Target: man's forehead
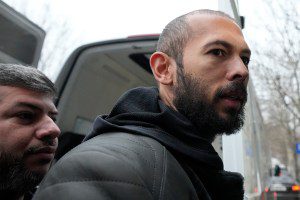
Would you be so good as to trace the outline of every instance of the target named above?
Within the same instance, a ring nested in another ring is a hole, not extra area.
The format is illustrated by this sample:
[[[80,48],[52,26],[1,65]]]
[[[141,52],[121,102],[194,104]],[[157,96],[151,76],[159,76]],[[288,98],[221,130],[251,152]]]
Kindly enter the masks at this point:
[[[43,109],[52,110],[56,110],[56,108],[54,105],[53,101],[53,97],[47,94],[37,92],[22,88],[9,86],[0,86],[0,102],[8,104],[8,103],[14,106],[22,106],[32,104],[30,105],[35,105],[40,108]]]
[[[193,40],[192,38],[200,38],[204,44],[213,41],[223,40],[238,46],[242,49],[249,49],[247,44],[245,41],[244,37],[240,28],[232,19],[222,16],[215,15],[211,14],[195,14],[188,17],[188,22],[191,29],[192,33],[191,40]]]
[[[232,19],[228,18],[230,17],[221,16],[214,14],[210,14],[202,13],[200,14],[194,14],[187,16],[187,21],[189,25],[193,32],[205,32],[213,30],[216,30],[216,28],[224,28],[231,29],[237,32],[238,33],[242,34],[241,30],[237,23]]]

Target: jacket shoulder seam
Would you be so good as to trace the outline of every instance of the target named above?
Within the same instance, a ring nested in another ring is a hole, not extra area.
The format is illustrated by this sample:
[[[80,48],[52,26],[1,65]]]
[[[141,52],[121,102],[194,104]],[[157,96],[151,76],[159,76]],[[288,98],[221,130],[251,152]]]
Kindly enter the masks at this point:
[[[48,188],[56,185],[59,184],[69,183],[74,182],[112,182],[125,184],[132,185],[140,187],[147,189],[148,188],[144,186],[144,185],[132,182],[125,181],[121,180],[107,179],[72,179],[74,180],[69,180],[59,181],[56,183],[52,185],[48,186]]]
[[[167,166],[166,167],[167,163],[167,157],[166,150],[167,149],[163,148],[163,161],[162,166],[163,164],[162,169],[163,173],[161,177],[161,185],[159,195],[159,199],[164,199],[164,193],[165,179],[167,168],[166,170]]]
[[[155,191],[156,177],[157,165],[156,167],[157,159],[156,152],[152,145],[146,142],[148,141],[144,140],[144,138],[137,138],[141,141],[146,145],[148,145],[148,148],[152,151],[154,155],[153,172],[154,172],[153,175],[152,193],[154,195],[155,195]]]

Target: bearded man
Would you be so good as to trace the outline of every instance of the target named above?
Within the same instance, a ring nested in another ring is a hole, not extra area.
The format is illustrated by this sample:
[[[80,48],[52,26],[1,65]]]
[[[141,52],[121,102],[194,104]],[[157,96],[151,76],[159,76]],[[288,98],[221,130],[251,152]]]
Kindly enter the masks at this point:
[[[211,144],[216,136],[222,134],[232,134],[242,127],[244,116],[244,107],[247,96],[246,88],[249,74],[248,65],[250,58],[250,50],[244,39],[241,29],[231,17],[222,12],[209,10],[197,10],[176,18],[167,25],[160,36],[157,47],[157,51],[153,53],[150,59],[150,64],[155,78],[158,84],[158,88],[138,88],[130,90],[122,96],[109,114],[97,118],[94,124],[94,128],[82,144],[61,159],[46,177],[45,181],[37,192],[36,199],[158,199],[243,199],[243,179],[240,174],[224,171],[222,161]]]
[[[55,95],[55,90],[54,85],[46,76],[36,69],[19,65],[4,64],[0,64],[0,199],[19,200],[24,199],[31,199],[33,190],[40,182],[47,172],[54,157],[54,154],[57,147],[57,137],[61,133],[54,121],[57,114],[57,110],[53,102]]]

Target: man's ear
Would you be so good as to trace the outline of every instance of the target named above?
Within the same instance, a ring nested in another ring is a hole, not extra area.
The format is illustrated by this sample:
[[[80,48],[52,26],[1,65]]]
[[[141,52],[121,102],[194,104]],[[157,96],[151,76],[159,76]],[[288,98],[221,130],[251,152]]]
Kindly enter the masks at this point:
[[[173,84],[174,72],[176,70],[176,66],[174,66],[175,62],[172,62],[171,58],[166,54],[162,52],[154,52],[150,58],[150,65],[154,76],[156,80],[160,83],[164,85],[169,85]]]

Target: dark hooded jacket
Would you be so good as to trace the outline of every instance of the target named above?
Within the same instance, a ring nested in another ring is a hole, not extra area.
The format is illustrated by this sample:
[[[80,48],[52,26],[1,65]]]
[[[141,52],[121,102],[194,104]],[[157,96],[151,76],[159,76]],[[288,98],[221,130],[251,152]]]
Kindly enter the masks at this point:
[[[194,184],[195,188],[199,188],[202,182],[212,199],[225,199],[224,194],[228,194],[228,199],[243,199],[243,178],[238,174],[223,171],[223,164],[221,159],[216,152],[210,142],[202,138],[200,133],[194,127],[189,120],[179,113],[171,109],[162,102],[159,97],[157,88],[137,88],[129,91],[121,97],[111,112],[108,116],[100,116],[95,121],[93,131],[85,140],[87,140],[102,133],[109,132],[124,132],[146,136],[150,137],[158,141],[168,149],[185,170]]]
[[[100,142],[101,138],[109,133],[110,135],[124,133],[129,134],[131,138],[126,140],[133,141],[133,138],[143,136],[143,141],[148,140],[158,141],[158,145],[166,149],[168,154],[175,158],[172,166],[177,163],[175,168],[181,168],[177,174],[171,174],[171,177],[181,176],[188,177],[186,182],[180,181],[174,182],[179,188],[190,184],[189,193],[195,192],[194,197],[187,195],[186,197],[190,199],[243,199],[243,179],[241,175],[237,173],[227,172],[223,171],[223,164],[221,159],[216,152],[210,142],[202,138],[200,134],[196,129],[191,122],[182,115],[167,106],[160,100],[157,88],[136,88],[127,92],[122,96],[114,107],[109,115],[100,116],[95,120],[92,133],[87,136],[84,143],[81,146],[93,140],[97,140]],[[162,179],[169,179],[167,175],[162,174]],[[122,148],[128,148],[123,141]],[[136,148],[133,152],[140,154]],[[127,154],[126,157],[132,156]],[[47,183],[47,177],[45,182]]]

